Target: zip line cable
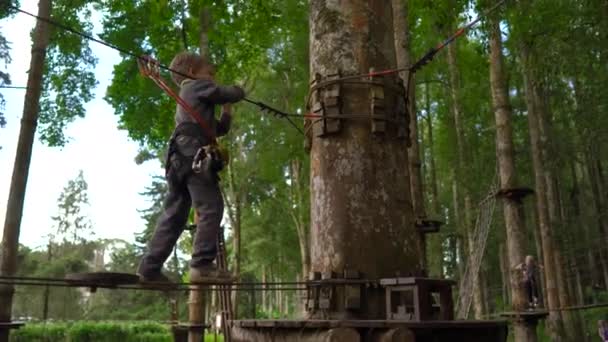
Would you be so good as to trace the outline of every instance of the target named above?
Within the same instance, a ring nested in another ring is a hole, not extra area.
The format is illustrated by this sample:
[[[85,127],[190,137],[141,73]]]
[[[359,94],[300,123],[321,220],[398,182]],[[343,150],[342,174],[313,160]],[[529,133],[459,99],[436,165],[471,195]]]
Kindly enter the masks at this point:
[[[45,18],[21,9],[10,4],[8,7],[18,12],[47,23],[88,40],[92,41],[110,48],[141,61],[145,62],[148,60],[143,56],[139,55],[131,51],[84,33],[57,21],[49,18]],[[304,135],[304,132],[289,118],[290,114],[270,106],[262,102],[246,98],[242,99],[249,103],[256,105],[264,112],[269,112],[279,117],[284,118],[299,132]],[[190,79],[191,76],[175,70],[159,62],[157,67]]]
[[[4,86],[0,86],[0,89],[27,89],[27,87],[21,86],[14,86],[2,85]]]
[[[504,4],[508,0],[501,0],[493,6],[482,13],[475,19],[459,29],[444,41],[435,47],[430,49],[425,55],[412,65],[407,67],[402,68],[392,69],[355,75],[345,76],[328,82],[333,83],[351,79],[383,76],[397,73],[403,71],[410,71],[407,82],[407,89],[411,84],[412,74],[419,70],[424,66],[433,60],[434,56],[444,48],[455,40],[476,24],[480,22],[482,18],[487,16]],[[79,36],[110,48],[141,61],[144,57],[122,48],[116,45],[84,33],[64,24],[48,18],[44,18],[21,9],[12,5],[7,6],[16,11],[47,23]],[[290,113],[277,109],[260,101],[244,98],[244,101],[259,107],[262,112],[273,114],[278,117],[286,119],[299,133],[306,135],[293,121],[290,117],[310,118],[317,117],[323,118],[323,115],[307,114],[303,115]],[[172,69],[163,64],[158,63],[159,68],[175,73],[186,78],[190,78],[190,76]],[[317,88],[323,86],[326,82],[322,82],[314,87]]]

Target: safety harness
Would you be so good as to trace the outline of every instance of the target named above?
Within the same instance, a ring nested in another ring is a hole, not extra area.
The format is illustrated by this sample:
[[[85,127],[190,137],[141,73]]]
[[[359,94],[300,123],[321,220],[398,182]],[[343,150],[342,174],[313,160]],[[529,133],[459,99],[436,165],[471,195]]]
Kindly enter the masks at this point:
[[[226,150],[220,147],[217,141],[215,132],[207,122],[201,117],[199,113],[169,87],[165,82],[160,75],[160,63],[149,56],[143,56],[137,60],[139,70],[142,75],[151,79],[166,93],[176,101],[197,123],[188,122],[180,123],[176,128],[170,139],[166,162],[166,172],[169,168],[171,155],[179,152],[176,148],[176,139],[179,135],[183,135],[191,137],[205,137],[208,143],[204,145],[201,141],[201,146],[194,155],[191,168],[193,172],[198,173],[204,172],[208,175],[215,175],[228,164],[229,159]]]

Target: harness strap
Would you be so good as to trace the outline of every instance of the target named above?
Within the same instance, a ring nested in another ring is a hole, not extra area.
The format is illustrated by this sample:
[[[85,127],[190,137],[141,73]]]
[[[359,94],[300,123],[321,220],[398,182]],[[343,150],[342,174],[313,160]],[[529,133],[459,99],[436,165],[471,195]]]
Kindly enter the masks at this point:
[[[204,135],[208,138],[211,145],[216,145],[217,143],[215,133],[204,119],[200,115],[200,114],[189,105],[165,83],[160,74],[159,69],[159,63],[150,57],[148,55],[138,59],[138,63],[140,71],[143,75],[148,77],[154,81],[160,88],[177,102],[200,126]]]

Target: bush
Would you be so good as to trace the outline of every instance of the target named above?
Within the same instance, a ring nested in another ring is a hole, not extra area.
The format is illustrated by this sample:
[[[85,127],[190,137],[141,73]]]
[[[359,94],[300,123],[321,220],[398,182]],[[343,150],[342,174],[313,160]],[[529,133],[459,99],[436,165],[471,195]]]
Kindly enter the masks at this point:
[[[111,322],[79,322],[71,324],[63,323],[30,324],[11,333],[11,342],[119,342],[172,342],[172,336],[169,327],[157,323],[141,322],[133,323]]]
[[[56,323],[50,323],[46,324],[30,324],[11,332],[11,342],[60,342],[66,341],[66,335],[68,328],[68,324]]]

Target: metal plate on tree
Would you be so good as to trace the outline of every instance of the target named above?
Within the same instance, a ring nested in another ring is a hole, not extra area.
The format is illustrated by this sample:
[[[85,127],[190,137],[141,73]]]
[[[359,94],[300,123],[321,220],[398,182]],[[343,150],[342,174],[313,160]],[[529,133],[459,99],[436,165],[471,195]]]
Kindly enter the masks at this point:
[[[128,285],[137,284],[140,278],[136,275],[128,273],[104,272],[88,272],[86,273],[78,273],[66,274],[65,281],[75,284],[104,286],[109,286]]]

